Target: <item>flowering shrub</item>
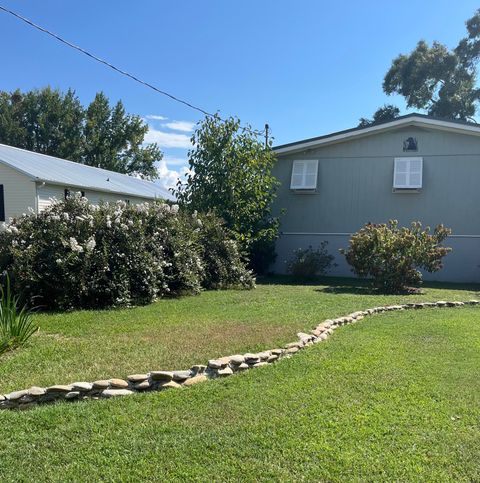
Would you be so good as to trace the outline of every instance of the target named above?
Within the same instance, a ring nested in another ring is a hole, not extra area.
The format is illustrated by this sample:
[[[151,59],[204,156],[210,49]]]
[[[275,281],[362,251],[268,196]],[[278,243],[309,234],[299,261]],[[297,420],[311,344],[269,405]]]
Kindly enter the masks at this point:
[[[233,238],[229,238],[225,236],[226,231],[223,222],[219,222],[218,218],[212,214],[206,214],[199,221],[202,226],[200,233],[200,239],[201,255],[204,265],[203,281],[202,285],[206,288],[211,289],[223,289],[236,286],[241,286],[250,288],[254,288],[254,279],[250,272],[246,271],[244,265],[238,262],[241,258],[238,244]]]
[[[351,237],[348,250],[340,250],[345,256],[347,261],[352,267],[353,272],[359,276],[372,278],[374,286],[387,293],[403,291],[420,284],[422,280],[422,275],[418,268],[431,272],[439,271],[443,266],[442,260],[452,249],[441,245],[451,231],[442,225],[437,226],[431,235],[429,228],[423,229],[420,222],[413,222],[410,228],[404,227],[399,228],[397,220],[392,220],[387,224],[367,224],[358,232]]]
[[[313,277],[326,274],[332,266],[336,265],[333,263],[334,257],[328,253],[326,248],[329,243],[326,241],[322,241],[319,247],[315,249],[311,246],[306,249],[301,249],[295,250],[293,259],[288,262],[287,267],[287,272],[299,278],[313,278]]]
[[[201,217],[180,212],[178,206],[161,203],[149,203],[129,205],[122,201],[112,204],[93,205],[78,195],[53,204],[42,213],[25,215],[11,222],[0,235],[0,269],[8,271],[12,276],[15,290],[31,296],[38,296],[41,305],[59,309],[115,306],[148,303],[160,297],[199,292],[202,288],[218,285],[218,280],[212,285],[208,279],[206,268],[212,261],[203,262],[205,251],[200,244],[203,239]],[[252,286],[252,277],[245,267],[237,250],[235,259],[230,261],[230,270],[219,275],[223,286]],[[224,243],[230,242],[226,233],[219,224],[218,240]]]

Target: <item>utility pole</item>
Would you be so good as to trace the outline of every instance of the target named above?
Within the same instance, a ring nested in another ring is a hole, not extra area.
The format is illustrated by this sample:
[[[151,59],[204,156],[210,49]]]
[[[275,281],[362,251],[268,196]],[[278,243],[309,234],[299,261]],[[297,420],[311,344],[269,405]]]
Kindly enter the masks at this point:
[[[265,125],[265,148],[268,148],[269,129],[269,125],[267,122]]]

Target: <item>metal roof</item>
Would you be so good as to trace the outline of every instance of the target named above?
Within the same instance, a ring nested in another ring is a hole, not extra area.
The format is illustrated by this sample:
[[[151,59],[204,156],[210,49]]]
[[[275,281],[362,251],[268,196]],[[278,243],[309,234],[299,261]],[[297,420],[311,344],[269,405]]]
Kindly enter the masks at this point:
[[[91,189],[97,191],[131,195],[149,199],[159,198],[171,200],[175,199],[167,190],[156,183],[111,171],[85,165],[79,163],[26,150],[6,145],[0,144],[0,162],[30,177],[32,180],[54,184],[60,184],[67,187],[75,187]]]
[[[284,153],[314,147],[317,145],[346,140],[354,137],[358,135],[366,135],[386,129],[410,125],[423,124],[427,126],[442,128],[455,131],[478,135],[480,132],[480,125],[473,122],[439,118],[419,113],[412,113],[389,120],[377,122],[366,126],[360,126],[319,136],[272,147],[278,153]]]

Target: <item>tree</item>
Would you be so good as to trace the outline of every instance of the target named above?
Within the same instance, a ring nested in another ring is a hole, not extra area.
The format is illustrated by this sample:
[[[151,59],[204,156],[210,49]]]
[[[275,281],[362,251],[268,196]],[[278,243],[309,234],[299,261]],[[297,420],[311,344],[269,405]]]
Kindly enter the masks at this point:
[[[413,107],[426,110],[429,114],[436,117],[463,120],[472,120],[476,113],[480,96],[480,89],[476,88],[477,72],[477,65],[480,54],[480,9],[466,22],[467,36],[461,40],[453,50],[438,42],[434,42],[430,47],[424,40],[419,41],[415,49],[408,55],[402,54],[393,60],[392,64],[385,76],[382,89],[388,94],[400,93],[405,99],[408,107]]]
[[[84,109],[73,91],[69,89],[65,95],[48,87],[41,90],[33,90],[24,94],[17,90],[11,93],[5,92],[0,92],[0,142],[6,144],[44,154],[48,154],[81,162],[83,137],[83,127]]]
[[[155,178],[157,173],[155,163],[162,158],[162,154],[155,144],[142,148],[143,141],[149,127],[137,116],[127,115],[121,100],[111,109],[107,96],[99,92],[86,111],[84,164],[124,173],[139,173],[148,178]]]
[[[360,118],[358,127],[368,127],[368,126],[379,122],[383,122],[392,120],[398,117],[400,113],[400,109],[396,106],[389,104],[391,105],[385,105],[377,109],[377,111],[373,115],[372,119]]]
[[[156,144],[142,145],[149,126],[137,116],[127,114],[120,100],[114,107],[110,107],[108,99],[103,93],[98,93],[86,110],[73,90],[69,89],[66,94],[48,87],[40,90],[34,90],[24,93],[17,90],[13,92],[0,91],[0,143],[6,144],[94,166],[127,174],[137,174],[150,180],[158,176],[154,163],[162,159],[162,154]]]
[[[278,220],[271,216],[271,205],[274,198],[278,182],[271,172],[275,159],[271,146],[265,146],[251,132],[240,127],[240,121],[235,118],[229,118],[224,122],[217,115],[206,117],[193,134],[192,139],[193,148],[188,153],[190,171],[185,184],[179,181],[175,193],[179,202],[191,209],[206,213],[211,212],[224,219],[227,228],[233,232],[248,254],[251,266],[258,274],[265,271],[274,259],[274,245],[278,230]]]

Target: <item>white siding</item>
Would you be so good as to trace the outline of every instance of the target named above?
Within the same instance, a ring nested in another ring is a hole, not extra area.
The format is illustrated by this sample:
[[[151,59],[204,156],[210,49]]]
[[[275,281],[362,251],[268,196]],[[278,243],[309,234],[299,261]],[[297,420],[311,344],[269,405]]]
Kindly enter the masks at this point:
[[[128,201],[133,204],[137,204],[154,200],[149,199],[144,199],[132,196],[126,194],[124,195],[97,191],[85,190],[85,195],[89,201],[93,204],[97,204],[101,201],[108,202],[115,202],[119,200]]]
[[[40,212],[47,208],[55,200],[62,200],[64,197],[64,188],[60,186],[52,185],[47,185],[37,184],[38,208],[38,212]]]
[[[38,208],[40,212],[45,209],[52,203],[52,199],[62,200],[64,197],[64,190],[69,189],[71,193],[82,191],[78,188],[74,188],[47,184],[43,186],[38,184],[37,192],[38,194]],[[95,191],[84,189],[85,195],[92,204],[98,204],[102,201],[109,202],[115,202],[119,200],[129,201],[133,204],[138,204],[147,201],[154,201],[147,199],[143,199],[126,195],[117,194],[105,192]]]
[[[29,207],[35,210],[36,208],[35,185],[34,181],[31,181],[28,176],[18,172],[7,166],[0,164],[0,184],[4,185],[5,214],[6,222],[10,218],[19,216],[27,212]]]

